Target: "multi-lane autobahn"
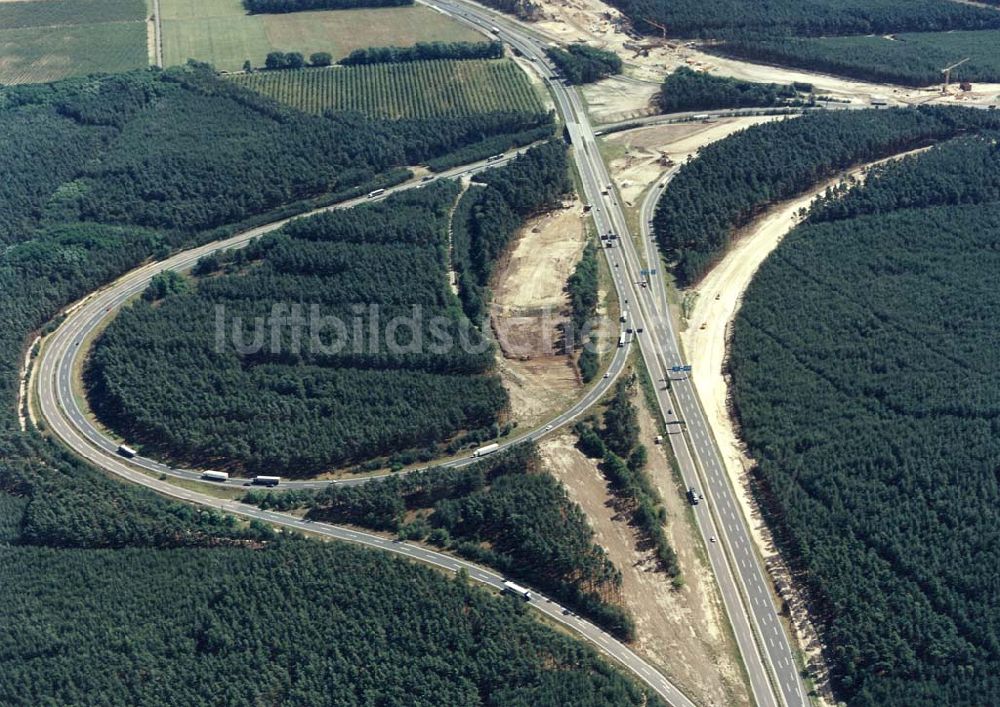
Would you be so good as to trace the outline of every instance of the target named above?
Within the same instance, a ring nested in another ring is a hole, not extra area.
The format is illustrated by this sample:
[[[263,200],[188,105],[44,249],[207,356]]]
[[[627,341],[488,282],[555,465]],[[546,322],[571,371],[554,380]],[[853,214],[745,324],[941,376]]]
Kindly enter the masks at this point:
[[[101,290],[92,294],[69,309],[60,331],[60,336],[72,336],[72,345],[58,362],[45,355],[39,362],[39,369],[58,363],[55,373],[64,412],[82,435],[93,446],[109,454],[117,454],[119,444],[88,417],[82,400],[74,394],[74,376],[86,354],[86,343],[107,319],[113,318],[120,307],[144,290],[154,275],[167,270],[182,271],[192,268],[201,257],[216,251],[244,247],[253,239],[279,228],[291,219],[282,219],[194,249],[184,251],[167,259],[133,270]],[[513,435],[500,444],[501,449],[530,440],[536,440],[583,415],[601,398],[627,363],[627,350],[615,350],[606,372],[607,376],[598,381],[570,407],[551,419],[541,428]],[[149,472],[194,481],[202,479],[202,470],[172,466],[147,457],[137,456],[130,460],[132,464]],[[520,151],[515,151],[498,160],[483,161],[454,168],[438,175],[437,179],[453,179],[469,176],[489,167],[500,166],[515,158]],[[423,186],[424,182],[414,180],[388,189],[376,199],[361,197],[310,212],[304,216],[334,209],[342,209],[383,199],[397,192]],[[282,485],[298,488],[321,488],[331,484],[351,485],[365,483],[385,474],[375,474],[370,476],[307,481],[285,480]],[[474,462],[474,458],[464,457],[439,463],[436,466],[462,466]],[[233,477],[218,485],[241,486],[250,483],[248,479]]]
[[[668,435],[686,484],[698,488],[706,500],[694,508],[696,520],[707,542],[708,554],[748,672],[754,698],[758,705],[805,705],[808,701],[792,649],[767,583],[767,576],[754,549],[753,539],[736,499],[736,492],[725,473],[720,454],[689,379],[670,370],[687,364],[679,347],[666,296],[663,278],[642,273],[658,266],[659,259],[649,244],[649,233],[642,228],[648,265],[642,262],[597,145],[594,131],[577,91],[552,78],[554,71],[545,54],[547,42],[513,20],[462,0],[422,0],[503,39],[529,60],[545,77],[574,148],[574,158],[599,232],[617,234],[616,247],[605,249],[628,322],[635,332],[644,362],[654,380],[662,382],[657,391],[658,402],[668,426],[683,426],[684,433]]]
[[[624,311],[629,313],[628,325],[637,332],[629,338],[637,342],[649,373],[658,382],[657,399],[670,429],[684,430],[668,436],[687,484],[701,489],[707,501],[694,509],[747,670],[757,705],[799,705],[807,702],[795,662],[750,536],[690,381],[669,371],[685,362],[679,350],[662,278],[641,273],[657,266],[658,257],[644,226],[642,233],[646,262],[642,262],[597,147],[595,134],[576,91],[550,79],[554,71],[544,53],[546,43],[515,22],[460,0],[425,0],[428,4],[482,30],[500,37],[524,55],[546,79],[574,148],[574,157],[598,231],[617,234],[616,246],[605,251]],[[197,478],[201,472],[171,468],[150,459],[122,460],[116,456],[117,445],[88,420],[74,392],[73,375],[88,338],[116,309],[143,290],[156,272],[189,268],[201,257],[217,249],[239,247],[287,222],[278,221],[137,269],[73,307],[62,326],[46,342],[34,372],[40,409],[51,430],[80,455],[109,471],[171,496],[275,523],[388,550],[453,569],[466,566],[473,578],[499,588],[502,578],[482,568],[442,554],[349,529],[305,522],[287,515],[263,511],[170,484],[147,472]],[[540,597],[534,604],[597,644],[636,673],[673,705],[693,704],[651,666],[595,626],[568,615],[555,603]],[[584,413],[601,397],[626,364],[628,348],[615,350],[608,374],[579,401],[543,428],[504,443],[511,444],[539,437]],[[443,177],[454,177],[484,167],[482,163],[447,172]],[[463,458],[449,463],[457,466],[471,461]],[[341,208],[367,200],[360,199],[337,206]]]
[[[170,476],[198,480],[202,472],[174,468],[147,458],[124,459],[117,455],[118,444],[99,430],[87,417],[74,390],[74,375],[84,355],[88,339],[124,304],[145,289],[154,275],[165,270],[182,270],[192,267],[200,258],[216,250],[243,247],[254,238],[283,226],[289,219],[284,219],[178,254],[170,258],[135,269],[69,308],[64,321],[45,341],[32,373],[32,380],[42,418],[51,432],[82,458],[108,472],[171,497],[285,527],[387,551],[453,571],[465,568],[471,579],[502,591],[505,578],[476,564],[412,544],[390,540],[379,535],[323,523],[310,522],[291,515],[264,510],[177,485],[164,478]],[[614,637],[544,595],[534,592],[533,607],[579,634],[626,667],[673,707],[695,707],[694,703],[654,667]],[[607,374],[586,395],[540,430],[535,430],[503,446],[541,437],[583,413],[599,399],[627,363],[626,349],[616,350]],[[484,169],[488,164],[482,162],[445,172],[438,178],[455,178]],[[420,186],[418,181],[385,190],[385,195]],[[328,208],[344,208],[371,201],[364,197]],[[475,461],[468,458],[447,463],[460,466]],[[368,477],[339,483],[365,483],[373,477]],[[335,482],[304,482],[300,485],[322,485]]]

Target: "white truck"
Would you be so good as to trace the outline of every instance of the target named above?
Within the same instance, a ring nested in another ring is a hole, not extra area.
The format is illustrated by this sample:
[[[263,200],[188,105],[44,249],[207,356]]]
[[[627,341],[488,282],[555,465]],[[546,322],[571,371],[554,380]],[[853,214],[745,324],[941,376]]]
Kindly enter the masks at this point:
[[[383,188],[377,189],[368,193],[368,198],[373,199],[383,195],[387,191]]]
[[[626,343],[626,338],[624,334],[621,334],[619,337],[618,344],[618,348],[624,348],[624,347]]]
[[[270,487],[277,486],[280,482],[280,477],[276,476],[257,475],[253,479],[252,483],[255,485],[261,485]]]
[[[491,443],[480,448],[474,451],[472,455],[474,457],[482,457],[493,453],[499,450],[499,443]]]
[[[504,581],[503,586],[505,591],[518,596],[522,598],[526,601],[530,601],[532,597],[530,590],[522,586],[510,581]]]
[[[224,483],[229,480],[229,474],[225,472],[207,470],[202,473],[202,480]]]
[[[122,456],[128,458],[132,458],[137,456],[137,451],[126,445],[122,444],[117,447],[117,453]]]

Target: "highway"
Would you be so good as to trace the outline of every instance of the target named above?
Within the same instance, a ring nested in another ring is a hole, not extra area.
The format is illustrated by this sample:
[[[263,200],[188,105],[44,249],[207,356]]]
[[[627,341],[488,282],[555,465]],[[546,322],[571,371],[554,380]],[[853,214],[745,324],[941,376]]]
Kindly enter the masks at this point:
[[[494,34],[524,55],[546,80],[573,146],[575,160],[599,234],[618,234],[614,247],[604,249],[625,312],[629,314],[627,325],[640,332],[635,335],[645,364],[656,385],[658,402],[669,428],[684,422],[685,433],[667,435],[687,486],[699,488],[706,500],[693,509],[747,670],[754,699],[759,706],[796,706],[809,704],[789,640],[768,587],[767,576],[756,555],[751,534],[723,468],[720,455],[688,377],[671,373],[673,367],[685,365],[669,310],[663,279],[642,274],[644,267],[629,231],[618,197],[599,152],[595,134],[577,91],[558,80],[544,52],[549,43],[512,19],[462,0],[421,0],[480,29]],[[641,234],[647,258],[659,268],[659,258],[644,227]]]
[[[72,421],[59,411],[61,397],[54,371],[47,367],[38,380],[40,405],[51,430],[81,457],[106,471],[175,499],[218,509],[225,512],[287,528],[390,552],[451,571],[466,570],[472,580],[502,591],[504,578],[499,574],[475,564],[422,547],[354,529],[304,520],[287,514],[263,510],[235,501],[224,500],[193,490],[189,490],[139,471],[124,460],[92,446],[82,437]],[[627,668],[671,705],[675,707],[695,707],[693,703],[658,671],[623,644],[595,625],[573,614],[565,607],[534,591],[531,605],[553,620],[567,627]],[[68,357],[76,342],[73,331],[55,331],[48,345],[50,361]]]
[[[93,447],[113,456],[117,453],[118,442],[94,424],[84,411],[83,401],[74,396],[74,372],[79,370],[86,353],[85,342],[128,301],[145,290],[153,276],[166,270],[184,271],[194,266],[198,259],[212,252],[243,247],[253,239],[281,227],[292,219],[282,219],[194,249],[184,251],[165,260],[149,264],[129,272],[111,284],[70,307],[61,329],[72,333],[73,345],[58,363],[43,355],[36,366],[40,370],[57,365],[55,369],[63,411],[81,434]],[[584,414],[603,397],[627,363],[627,349],[615,350],[607,371],[607,377],[599,380],[569,408],[547,422],[542,428],[512,435],[500,443],[501,449],[550,434]],[[202,470],[175,467],[147,457],[137,456],[129,460],[131,464],[152,473],[192,481],[202,480]],[[513,151],[502,159],[491,162],[482,161],[443,172],[437,178],[446,180],[470,175],[490,167],[499,166],[513,159],[521,151]],[[354,485],[390,475],[385,473],[339,480],[282,481],[282,487],[305,488],[322,488],[330,484]],[[423,186],[421,181],[411,181],[389,189],[377,199],[362,197],[312,211],[299,217],[376,201],[403,190]],[[439,463],[439,467],[459,467],[475,462],[470,456]],[[234,477],[219,485],[240,486],[249,484],[251,479]]]
[[[32,372],[31,385],[35,386],[38,405],[48,429],[82,458],[105,471],[178,500],[214,508],[240,516],[390,552],[452,571],[465,568],[471,579],[502,591],[504,578],[493,571],[443,553],[351,528],[309,521],[184,488],[160,477],[164,475],[199,480],[201,471],[174,469],[147,458],[124,459],[117,454],[118,444],[98,430],[85,416],[73,387],[74,372],[85,356],[86,340],[125,303],[145,289],[153,275],[168,269],[183,270],[192,267],[200,257],[221,249],[244,247],[254,238],[281,227],[291,219],[283,219],[130,271],[119,279],[68,308],[64,322],[46,339]],[[693,703],[659,671],[605,631],[535,590],[530,605],[574,632],[623,665],[674,707],[696,707]],[[603,396],[627,362],[627,349],[616,349],[606,378],[601,379],[575,404],[541,429],[504,443],[505,447],[547,434],[585,412]],[[455,178],[487,168],[485,161],[444,172],[438,178]],[[309,212],[316,213],[374,201],[364,197]],[[419,188],[420,182],[414,181],[388,189],[379,199],[404,189]],[[283,482],[283,486],[324,486],[329,482]],[[475,459],[465,458],[448,463],[452,467],[472,463]],[[340,483],[365,483],[373,477],[367,477]],[[513,158],[512,154],[487,166],[495,166]]]
[[[689,381],[676,375],[669,388],[657,384],[658,402],[671,429],[686,423],[686,432],[668,435],[686,484],[703,490],[706,501],[693,509],[747,670],[755,702],[760,705],[801,705],[807,702],[788,639],[782,628],[747,527],[721,464],[721,459]],[[39,406],[49,429],[77,453],[105,470],[178,499],[220,508],[233,513],[391,551],[448,568],[466,567],[474,579],[498,587],[502,578],[482,568],[438,553],[353,530],[306,522],[284,514],[268,512],[187,489],[156,478],[159,473],[197,479],[199,471],[174,469],[148,459],[123,460],[115,454],[118,445],[89,423],[72,389],[74,367],[83,355],[87,338],[126,301],[143,291],[154,274],[167,269],[184,270],[214,250],[244,246],[252,239],[282,226],[288,218],[140,267],[73,306],[62,324],[47,340],[32,372]],[[613,247],[604,249],[629,326],[641,332],[630,337],[630,345],[614,351],[607,378],[599,381],[575,405],[542,428],[505,442],[503,446],[538,438],[586,412],[603,394],[625,367],[630,346],[638,342],[646,367],[655,382],[671,378],[670,367],[684,364],[670,317],[663,278],[641,275],[644,269],[597,147],[595,135],[576,91],[550,79],[554,71],[543,54],[546,44],[516,22],[461,0],[424,0],[428,4],[482,30],[495,34],[522,53],[547,81],[574,148],[574,156],[598,232],[618,234]],[[532,604],[566,624],[619,660],[673,705],[693,704],[659,673],[624,646],[589,623],[568,616],[554,603],[540,596]],[[658,256],[644,228],[642,236],[647,262],[658,263]],[[485,167],[483,163],[446,172],[441,178],[454,178]],[[368,201],[363,198],[328,208],[343,208]],[[412,183],[386,190],[386,194],[420,185]],[[451,461],[449,465],[469,464],[469,458]],[[299,482],[305,486],[337,482]],[[338,482],[361,483],[368,479]]]

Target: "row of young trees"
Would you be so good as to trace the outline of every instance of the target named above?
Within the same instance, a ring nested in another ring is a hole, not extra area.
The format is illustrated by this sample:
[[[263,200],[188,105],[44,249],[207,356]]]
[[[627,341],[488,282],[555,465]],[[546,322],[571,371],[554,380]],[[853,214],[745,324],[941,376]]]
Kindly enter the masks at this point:
[[[413,5],[413,0],[243,0],[243,5],[248,12],[255,14],[280,14],[293,12],[319,10],[335,10],[380,7],[393,7]]]
[[[796,195],[806,187],[849,167],[967,132],[1000,127],[1000,116],[994,112],[955,108],[924,108],[813,113],[802,117],[749,128],[700,150],[698,158],[683,166],[659,201],[654,218],[655,235],[681,286],[695,282],[728,246],[734,230],[744,226],[770,204]]]
[[[419,42],[412,46],[402,47],[393,46],[383,47],[372,47],[354,50],[346,57],[339,60],[338,64],[349,66],[383,63],[400,63],[441,59],[460,60],[483,59],[501,59],[504,54],[502,42],[497,41],[484,42]]]
[[[298,52],[269,52],[265,60],[265,68],[270,70],[293,69],[299,69],[308,65],[302,53]],[[327,67],[332,65],[332,55],[328,52],[315,52],[310,55],[308,66],[315,67]],[[249,60],[243,69],[249,68]]]
[[[1000,379],[997,375],[996,325],[1000,312],[995,273],[1000,266],[1000,164],[993,135],[983,139],[965,138],[876,171],[864,185],[842,197],[832,192],[804,225],[791,232],[761,268],[747,292],[735,324],[730,361],[735,409],[757,469],[759,494],[777,536],[809,591],[838,698],[851,705],[980,705],[1000,702],[1000,611],[995,600],[1000,547],[994,540],[1000,517]]]
[[[665,532],[666,510],[662,504],[662,500],[645,469],[648,461],[648,451],[639,441],[638,412],[630,397],[637,379],[633,376],[618,381],[611,399],[605,404],[602,427],[591,421],[578,422],[574,427],[581,451],[591,458],[601,459],[600,468],[618,499],[621,509],[652,543],[661,568],[669,575],[679,580],[680,572],[676,554],[670,544]]]
[[[598,302],[599,271],[597,242],[591,239],[587,244],[579,262],[568,280],[566,289],[570,299],[570,317],[568,337],[573,342],[576,349],[580,349],[577,365],[584,383],[591,381],[599,371],[599,358],[595,344],[596,340],[592,337],[589,341],[583,338],[583,333],[587,331],[595,315]]]
[[[621,59],[615,53],[591,47],[585,44],[575,43],[569,45],[564,49],[556,47],[547,48],[546,52],[568,83],[576,85],[593,82],[612,75],[621,73],[623,64]]]
[[[549,592],[583,612],[626,641],[634,637],[634,622],[620,603],[621,574],[598,545],[580,507],[570,500],[564,487],[542,468],[535,445],[523,444],[461,469],[433,469],[356,486],[330,486],[321,491],[287,492],[251,492],[243,500],[266,509],[307,509],[308,518],[395,532],[405,539],[422,540],[490,565],[507,574]]]
[[[656,100],[661,111],[665,113],[726,108],[761,107],[796,104],[800,92],[810,93],[812,89],[812,84],[781,85],[770,83],[755,83],[727,77],[716,76],[683,66],[666,76]]]

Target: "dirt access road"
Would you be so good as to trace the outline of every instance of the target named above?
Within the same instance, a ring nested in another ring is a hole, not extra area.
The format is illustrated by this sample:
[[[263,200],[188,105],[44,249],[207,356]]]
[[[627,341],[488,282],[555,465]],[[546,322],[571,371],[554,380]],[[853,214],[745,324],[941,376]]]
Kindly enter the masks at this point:
[[[815,186],[802,195],[776,205],[736,236],[732,247],[722,259],[688,295],[696,298],[686,327],[681,333],[681,340],[689,361],[697,362],[692,373],[696,390],[722,454],[725,466],[759,551],[772,575],[791,588],[789,573],[782,563],[772,539],[752,498],[746,473],[752,466],[728,407],[729,391],[728,382],[723,370],[731,326],[742,300],[742,296],[762,262],[778,246],[785,235],[799,223],[798,213],[829,187],[853,180],[857,185],[862,183],[869,167],[928,149],[922,148],[856,168]],[[819,654],[815,628],[811,624],[802,604],[789,594],[792,617],[801,648],[821,675],[825,674]]]
[[[681,66],[755,82],[791,83],[796,82],[812,83],[817,92],[854,103],[868,104],[873,96],[881,96],[896,104],[915,105],[927,103],[974,104],[988,105],[1000,101],[1000,84],[975,84],[971,93],[962,93],[955,88],[948,96],[941,96],[937,87],[922,89],[860,81],[830,75],[718,57],[702,51],[692,41],[647,37],[637,40],[630,38],[622,29],[628,24],[618,10],[597,0],[536,0],[540,6],[542,18],[532,26],[557,42],[583,42],[616,52],[626,63],[626,79],[612,78],[584,87],[583,92],[596,122],[615,122],[654,112],[651,101],[664,77]]]
[[[681,164],[696,153],[701,147],[722,139],[737,131],[751,126],[785,118],[781,116],[754,116],[713,120],[707,123],[694,122],[655,126],[611,134],[603,139],[609,169],[625,205],[632,206],[637,204],[640,197],[660,176],[671,164]]]

